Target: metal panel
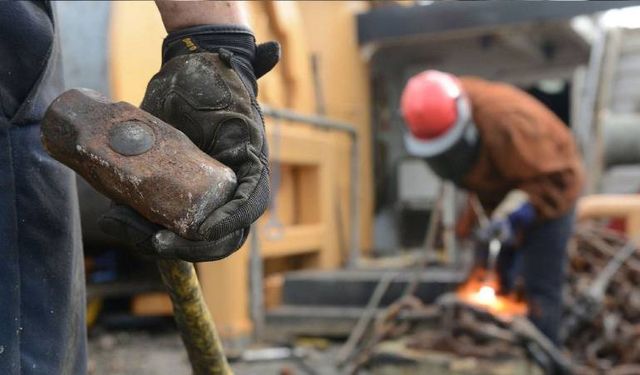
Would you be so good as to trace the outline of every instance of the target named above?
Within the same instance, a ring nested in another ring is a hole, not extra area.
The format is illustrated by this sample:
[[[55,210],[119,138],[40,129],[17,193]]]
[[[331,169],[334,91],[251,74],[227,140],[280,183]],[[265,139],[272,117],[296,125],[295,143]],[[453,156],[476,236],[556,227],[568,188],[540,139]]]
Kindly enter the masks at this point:
[[[430,170],[425,161],[418,159],[406,159],[400,161],[397,172],[398,176],[398,201],[412,208],[428,210],[437,198],[439,189],[439,178]]]
[[[491,28],[520,23],[561,20],[584,14],[588,14],[609,9],[640,5],[639,1],[609,1],[525,2],[488,1],[490,2],[438,2],[425,6],[401,7],[387,7],[375,9],[358,16],[358,38],[360,45],[392,39],[473,29]]]
[[[609,104],[610,110],[614,113],[626,113],[624,114],[637,113],[640,109],[640,34],[639,30],[622,29],[622,44],[618,61],[615,70],[616,70],[612,84],[612,96]]]
[[[63,63],[63,71],[66,87],[81,87],[93,89],[107,95],[109,94],[109,88],[107,60],[108,49],[107,41],[110,7],[110,2],[78,1],[71,2],[55,2],[58,30],[61,44]]]
[[[108,45],[108,33],[111,2],[80,1],[66,2],[54,2],[56,11],[58,31],[61,46],[64,81],[67,88],[76,87],[90,88],[109,96]],[[103,233],[98,227],[97,218],[107,210],[111,201],[97,192],[81,178],[77,180],[81,214],[84,248],[105,248],[123,246],[121,242]]]

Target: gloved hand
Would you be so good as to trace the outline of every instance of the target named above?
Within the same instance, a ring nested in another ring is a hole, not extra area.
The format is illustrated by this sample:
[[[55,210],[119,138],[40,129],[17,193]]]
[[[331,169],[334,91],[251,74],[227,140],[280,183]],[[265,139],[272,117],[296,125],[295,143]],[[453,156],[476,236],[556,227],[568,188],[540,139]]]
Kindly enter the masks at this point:
[[[202,150],[235,171],[238,182],[238,187],[232,200],[207,215],[198,230],[200,237],[188,240],[147,221],[130,208],[116,205],[100,219],[101,228],[107,233],[125,239],[143,254],[157,257],[178,258],[189,261],[206,261],[224,258],[242,246],[248,235],[250,226],[267,208],[269,197],[269,177],[267,144],[265,140],[263,119],[257,100],[257,79],[272,69],[279,60],[279,45],[274,41],[256,46],[253,34],[245,27],[224,25],[207,25],[193,27],[170,33],[163,43],[163,63],[160,71],[150,81],[141,108],[160,118],[183,132]]]
[[[512,245],[515,241],[516,234],[513,227],[508,219],[498,219],[490,221],[489,225],[479,228],[476,232],[476,238],[483,243],[489,243],[492,239],[497,239],[504,245]]]
[[[482,242],[487,243],[493,239],[498,239],[504,245],[510,246],[515,244],[517,238],[517,234],[532,224],[536,217],[535,209],[529,202],[525,202],[506,216],[493,219],[487,226],[479,228],[476,232],[476,238]]]

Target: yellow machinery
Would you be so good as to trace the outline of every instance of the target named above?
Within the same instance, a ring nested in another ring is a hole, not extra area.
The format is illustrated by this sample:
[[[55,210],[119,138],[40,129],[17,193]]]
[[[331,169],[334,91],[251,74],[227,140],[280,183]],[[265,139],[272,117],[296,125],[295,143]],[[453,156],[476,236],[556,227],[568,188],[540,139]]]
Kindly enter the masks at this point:
[[[247,2],[246,6],[258,41],[277,40],[282,44],[283,56],[278,68],[260,80],[260,103],[272,109],[285,109],[302,115],[322,115],[351,125],[358,140],[357,172],[359,227],[359,248],[370,249],[372,239],[373,200],[371,156],[369,78],[367,68],[360,57],[356,37],[355,14],[369,8],[368,2]],[[349,163],[353,137],[343,131],[322,129],[300,122],[268,116],[266,125],[271,149],[272,169],[277,170],[277,203],[258,223],[258,240],[264,275],[267,305],[276,303],[282,271],[306,268],[337,268],[345,262],[349,251],[350,217],[350,175],[354,166]],[[141,101],[148,81],[160,66],[160,47],[165,34],[159,15],[152,2],[113,2],[111,12],[109,67],[113,99],[137,103]],[[206,300],[222,336],[227,338],[245,336],[251,333],[249,278],[249,240],[246,247],[224,261],[199,264],[197,268]],[[170,303],[164,295],[139,296],[134,302],[134,310],[140,314],[170,312]]]

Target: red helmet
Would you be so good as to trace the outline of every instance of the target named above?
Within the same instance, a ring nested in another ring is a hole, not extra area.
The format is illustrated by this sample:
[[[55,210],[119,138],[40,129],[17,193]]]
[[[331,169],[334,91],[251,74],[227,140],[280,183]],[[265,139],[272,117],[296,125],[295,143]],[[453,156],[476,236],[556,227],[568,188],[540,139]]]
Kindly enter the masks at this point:
[[[473,122],[470,104],[458,79],[449,74],[433,70],[428,70],[413,77],[409,80],[402,94],[401,103],[402,114],[409,130],[404,137],[405,145],[409,154],[418,157],[424,158],[435,173],[444,179],[450,180],[462,187],[465,176],[475,162],[479,148],[479,135]]]
[[[462,96],[463,89],[457,78],[452,75],[434,70],[427,70],[412,77],[405,86],[401,100],[401,111],[410,131],[416,139],[429,140],[442,136],[460,120],[456,101]]]

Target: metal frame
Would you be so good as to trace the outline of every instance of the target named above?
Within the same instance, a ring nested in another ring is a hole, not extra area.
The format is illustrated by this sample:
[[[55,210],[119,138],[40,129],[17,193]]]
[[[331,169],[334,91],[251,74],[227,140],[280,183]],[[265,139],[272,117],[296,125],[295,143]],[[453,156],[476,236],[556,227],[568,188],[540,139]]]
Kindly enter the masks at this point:
[[[602,138],[602,120],[610,99],[612,79],[620,53],[621,39],[621,31],[617,29],[605,29],[601,27],[598,31],[592,47],[590,59],[586,73],[583,91],[581,98],[578,126],[573,130],[582,151],[586,166],[589,171],[587,185],[587,193],[599,192],[602,175],[604,171],[604,146]]]
[[[349,134],[352,140],[351,155],[351,165],[350,178],[351,182],[350,201],[350,217],[352,221],[349,256],[347,266],[355,269],[360,255],[360,227],[360,207],[358,198],[359,182],[359,141],[357,131],[352,125],[328,119],[321,116],[313,116],[300,114],[289,110],[272,108],[267,106],[262,106],[263,115],[279,120],[285,120],[310,125],[316,128],[332,131],[338,131]],[[263,337],[265,324],[264,319],[265,315],[263,291],[263,266],[260,254],[260,244],[257,237],[257,227],[253,225],[250,243],[249,275],[251,302],[251,317],[254,323],[254,336],[258,341]]]

